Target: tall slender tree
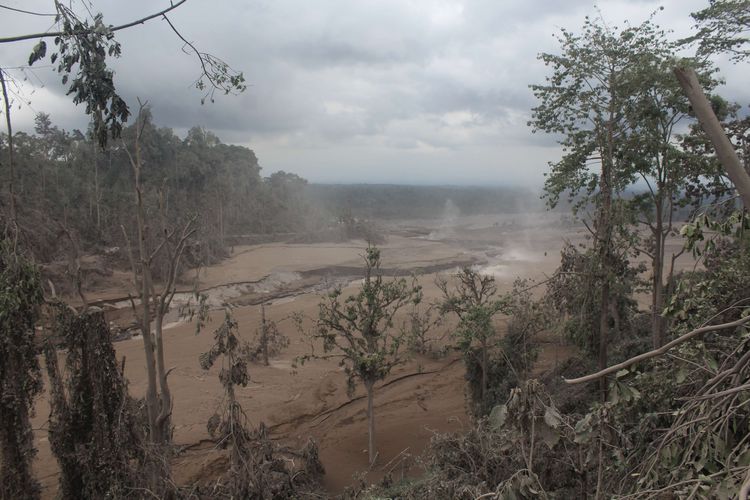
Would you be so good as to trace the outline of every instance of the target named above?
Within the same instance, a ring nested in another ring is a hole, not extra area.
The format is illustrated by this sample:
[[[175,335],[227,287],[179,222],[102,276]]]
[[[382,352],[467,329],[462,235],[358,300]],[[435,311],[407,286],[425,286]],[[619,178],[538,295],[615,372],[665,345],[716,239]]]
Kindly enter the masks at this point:
[[[159,237],[155,239],[149,231],[150,223],[156,222],[155,218],[148,216],[146,209],[147,188],[143,181],[144,165],[141,147],[141,139],[148,125],[148,113],[145,104],[141,104],[135,128],[133,152],[122,141],[133,169],[134,206],[136,219],[137,243],[128,247],[132,272],[134,293],[139,300],[139,309],[136,313],[139,319],[145,355],[147,378],[146,405],[149,430],[149,440],[155,459],[152,464],[150,481],[152,489],[157,492],[163,492],[163,479],[169,475],[168,464],[163,458],[171,438],[171,418],[173,403],[168,381],[168,371],[165,362],[165,347],[163,335],[163,322],[176,291],[176,282],[180,268],[181,259],[187,242],[195,231],[193,224],[195,218],[191,218],[179,228],[170,228],[167,223],[164,193],[159,192]],[[165,268],[161,270],[163,278],[162,283],[154,283],[154,271],[159,262],[163,262]],[[123,225],[123,233],[126,239],[131,241]]]
[[[648,50],[639,53],[639,63],[631,68],[628,75],[630,81],[631,105],[625,109],[628,131],[619,176],[646,185],[646,191],[629,200],[629,205],[636,210],[635,219],[647,232],[638,250],[651,261],[651,326],[653,347],[658,349],[665,341],[666,324],[662,315],[665,304],[666,287],[674,273],[675,260],[684,252],[680,250],[668,255],[666,247],[667,236],[675,234],[676,212],[681,208],[688,179],[703,175],[702,164],[690,151],[680,147],[677,130],[692,118],[690,104],[672,75],[672,65],[678,51],[678,43],[670,41],[662,30],[652,27]],[[701,81],[710,89],[716,84],[711,66],[705,62],[699,64]]]
[[[632,125],[628,119],[628,111],[634,104],[639,83],[632,70],[654,49],[658,40],[658,29],[650,19],[637,26],[626,25],[623,29],[608,26],[601,18],[594,20],[587,17],[579,34],[564,29],[556,37],[560,45],[560,54],[543,53],[538,57],[552,70],[545,83],[531,86],[539,104],[532,110],[532,130],[556,134],[563,149],[563,158],[551,164],[545,187],[550,206],[555,206],[565,192],[572,198],[579,196],[578,207],[592,202],[597,209],[592,231],[598,260],[599,320],[597,330],[590,333],[598,338],[598,364],[602,369],[607,366],[610,322],[610,294],[613,278],[613,198],[632,182],[633,173],[626,168]],[[601,393],[606,394],[606,381],[602,380]]]

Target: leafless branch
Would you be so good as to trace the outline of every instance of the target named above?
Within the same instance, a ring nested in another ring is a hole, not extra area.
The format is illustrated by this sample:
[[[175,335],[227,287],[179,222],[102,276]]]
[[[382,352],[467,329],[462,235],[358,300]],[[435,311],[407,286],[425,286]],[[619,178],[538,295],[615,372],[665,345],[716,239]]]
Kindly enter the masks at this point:
[[[8,43],[31,39],[46,38],[69,35],[76,35],[85,34],[91,30],[81,30],[76,32],[68,33],[61,31],[39,33],[0,38],[0,43]],[[179,7],[188,0],[180,0],[176,3],[172,4],[167,8],[150,15],[128,23],[110,28],[112,32],[123,30],[146,22],[155,18],[160,17]]]
[[[54,17],[58,14],[52,13],[43,13],[35,12],[17,8],[12,7],[0,4],[0,8],[20,13],[31,15],[49,17]]]

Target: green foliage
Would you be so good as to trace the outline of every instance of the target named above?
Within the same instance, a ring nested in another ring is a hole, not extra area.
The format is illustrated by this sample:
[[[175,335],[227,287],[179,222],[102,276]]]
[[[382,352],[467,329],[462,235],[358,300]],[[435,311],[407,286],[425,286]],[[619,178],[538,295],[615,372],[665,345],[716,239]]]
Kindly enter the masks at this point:
[[[410,284],[403,278],[385,281],[380,271],[380,251],[377,247],[369,246],[364,257],[365,265],[363,283],[358,292],[345,298],[341,288],[336,288],[327,295],[320,304],[316,329],[312,332],[311,339],[322,341],[324,354],[303,356],[302,361],[315,357],[326,358],[338,357],[348,379],[349,390],[353,391],[356,380],[371,384],[386,377],[393,367],[402,362],[402,347],[406,336],[394,326],[394,318],[397,312],[409,304],[418,304],[422,297],[421,286],[414,281]]]
[[[539,382],[533,379],[512,390],[506,403],[495,407],[489,417],[489,424],[495,429],[504,433],[506,450],[520,450],[526,463],[526,470],[530,472],[534,471],[534,452],[538,444],[543,443],[550,449],[554,448],[562,438],[572,430],[555,406],[550,397]]]
[[[698,43],[698,55],[704,57],[723,53],[728,54],[733,61],[737,62],[746,60],[750,55],[750,51],[746,48],[750,26],[750,3],[746,0],[709,0],[709,6],[702,10],[691,14],[696,23],[697,34],[683,40],[686,44]]]
[[[546,299],[562,318],[558,324],[567,338],[590,354],[596,353],[598,348],[600,296],[601,278],[599,272],[598,254],[591,248],[580,249],[568,243],[561,251],[561,262],[547,286]],[[613,260],[611,278],[612,308],[610,312],[610,321],[621,338],[629,333],[629,327],[636,311],[636,303],[631,296],[640,284],[638,275],[642,268],[632,266],[627,255],[620,254]]]
[[[610,295],[610,289],[617,285],[617,247],[615,231],[641,223],[648,231],[644,234],[632,230],[627,238],[635,248],[651,260],[653,344],[660,345],[663,339],[663,322],[659,315],[663,305],[663,278],[666,260],[665,240],[673,231],[673,216],[680,206],[681,193],[689,177],[701,163],[693,161],[688,151],[677,148],[673,132],[680,121],[689,116],[689,104],[671,72],[678,47],[654,21],[653,15],[639,25],[609,26],[602,17],[594,20],[587,17],[579,33],[563,29],[557,37],[560,47],[560,54],[543,53],[538,56],[552,71],[545,84],[531,85],[539,104],[532,111],[531,125],[534,130],[556,134],[563,149],[563,157],[552,164],[544,187],[550,208],[556,206],[561,196],[568,195],[577,213],[594,205],[597,213],[595,223],[587,226],[592,233],[597,254],[595,273],[599,290],[599,326],[582,322],[574,328],[584,336],[589,332],[589,349],[594,350],[597,335],[601,340],[598,347],[600,368],[606,364],[609,328],[604,328],[611,303],[618,303]],[[649,190],[625,200],[623,192],[637,182],[644,182]],[[702,80],[710,90],[715,84],[710,69],[696,63]]]
[[[493,323],[493,318],[497,315],[508,310],[508,299],[497,297],[497,286],[494,277],[481,274],[469,267],[465,267],[454,276],[456,283],[452,290],[445,278],[438,278],[436,284],[441,291],[443,296],[439,307],[442,315],[453,314],[460,320],[455,333],[457,341],[457,346],[462,352],[467,353],[478,344],[485,346],[497,339],[498,334]]]
[[[30,419],[33,413],[33,401],[42,389],[41,373],[38,361],[39,349],[35,341],[35,325],[39,315],[39,308],[42,301],[42,292],[38,268],[13,251],[9,241],[0,241],[0,498],[38,498],[40,491],[39,483],[32,476],[32,461],[36,453]]]
[[[587,17],[579,34],[563,28],[557,37],[561,50],[560,54],[541,53],[538,58],[552,68],[552,75],[546,78],[546,83],[530,86],[539,103],[532,111],[532,119],[529,124],[537,131],[558,134],[564,154],[561,160],[552,164],[545,185],[550,206],[555,206],[562,194],[567,192],[572,199],[579,194],[585,194],[578,202],[580,208],[604,182],[590,167],[600,162],[610,170],[609,188],[619,192],[634,180],[634,172],[623,167],[627,164],[630,125],[627,114],[639,92],[646,90],[634,72],[643,62],[663,53],[663,33],[650,19],[637,26],[628,25],[621,29],[608,27],[602,20],[593,20]]]
[[[143,461],[142,448],[143,437],[138,430],[146,426],[144,422],[137,426],[134,404],[127,392],[127,385],[116,359],[109,330],[101,310],[77,314],[61,303],[56,305],[55,336],[65,349],[65,370],[59,371],[56,348],[49,340],[45,347],[45,361],[50,383],[50,405],[49,442],[60,466],[60,497],[66,499],[79,499],[120,498],[128,495],[138,483],[136,464]]]
[[[438,278],[435,283],[442,293],[442,297],[439,307],[442,315],[451,314],[458,318],[458,325],[452,336],[456,339],[456,347],[463,353],[474,413],[483,416],[496,402],[490,396],[491,386],[496,387],[507,388],[507,374],[514,370],[501,347],[501,336],[494,324],[494,318],[499,314],[509,312],[509,298],[497,296],[497,286],[493,276],[483,275],[466,266],[454,276],[455,283],[452,288],[445,278]]]
[[[209,370],[221,356],[223,362],[219,375],[219,379],[226,390],[233,394],[234,386],[238,385],[244,387],[249,383],[250,379],[245,358],[241,355],[242,343],[238,333],[238,326],[228,309],[225,314],[225,318],[221,325],[213,332],[214,342],[210,350],[200,355],[199,360],[202,369]]]
[[[503,339],[504,351],[511,354],[515,361],[514,368],[523,379],[529,373],[537,357],[538,351],[536,344],[536,336],[551,327],[553,311],[545,297],[536,300],[532,294],[532,289],[537,286],[527,279],[518,278],[514,281],[512,290],[507,294],[509,316],[507,332]]]
[[[444,339],[445,333],[439,337],[433,337],[429,334],[442,325],[444,321],[444,316],[439,313],[435,305],[431,304],[422,311],[420,307],[421,304],[416,304],[408,314],[401,327],[408,344],[409,350],[414,353],[425,355],[430,355],[436,357],[441,357],[445,355],[448,348],[446,345],[437,344]]]
[[[493,306],[472,305],[467,308],[460,318],[459,324],[454,334],[457,341],[457,347],[465,354],[469,355],[477,342],[485,345],[493,340],[497,333],[493,323],[493,317],[499,312],[500,306],[496,310]]]
[[[674,333],[683,333],[697,327],[708,318],[714,317],[721,322],[727,322],[738,318],[739,307],[745,305],[750,297],[750,243],[746,235],[742,239],[724,238],[714,239],[704,255],[705,269],[682,275],[665,309],[665,314],[672,320]]]
[[[727,219],[737,208],[737,200],[734,188],[723,167],[716,156],[712,143],[698,124],[691,124],[688,133],[679,136],[679,148],[686,152],[686,158],[696,165],[688,169],[682,169],[687,175],[683,205],[690,206],[696,213],[696,217],[706,215],[717,221]],[[715,113],[741,161],[747,164],[750,159],[750,117],[739,116],[740,110],[739,106],[730,104],[714,94],[712,102]]]
[[[343,299],[341,287],[337,287],[325,296],[319,305],[318,318],[314,329],[309,335],[314,350],[314,340],[322,343],[324,354],[313,353],[297,358],[301,363],[313,358],[324,359],[337,358],[347,377],[347,393],[352,396],[357,380],[364,384],[368,397],[368,453],[371,466],[376,460],[374,403],[375,383],[385,378],[395,366],[403,362],[402,349],[408,341],[405,331],[397,328],[394,321],[396,313],[408,305],[418,305],[422,298],[422,290],[415,277],[410,285],[404,277],[385,281],[380,270],[380,249],[369,244],[364,255],[364,279],[358,292]]]
[[[487,344],[488,355],[485,362],[482,353],[482,346],[463,346],[459,342],[459,348],[463,351],[469,394],[477,416],[487,415],[497,405],[505,401],[513,389],[526,379],[537,357],[536,336],[550,326],[548,315],[551,311],[544,300],[534,300],[531,294],[531,288],[527,280],[517,279],[514,283],[512,290],[502,298],[502,311],[509,315],[507,330],[503,336]],[[471,314],[459,323],[458,331],[459,339],[465,339],[471,334],[461,333],[467,328],[476,333],[482,328],[492,327],[490,318],[486,317],[487,310],[480,308],[479,318],[474,318]],[[486,388],[482,389],[484,369],[486,372]],[[482,366],[483,360],[487,366]]]
[[[577,429],[581,439],[590,439],[596,435],[595,419],[606,418],[608,432],[605,462],[608,491],[632,495],[636,498],[647,498],[653,490],[683,498],[692,494],[708,498],[729,498],[739,489],[750,455],[746,437],[748,413],[746,409],[747,391],[742,389],[748,378],[748,332],[746,327],[685,343],[673,349],[667,357],[657,358],[635,369],[621,371],[611,386],[609,402],[588,414]]]
[[[617,373],[611,385],[609,403],[596,407],[579,424],[582,438],[589,439],[596,435],[596,418],[606,420],[606,453],[604,459],[606,490],[645,499],[655,492],[680,497],[731,498],[742,483],[750,456],[746,427],[749,416],[746,407],[750,369],[749,331],[746,326],[706,334],[676,346],[666,354]],[[667,311],[673,335],[680,335],[701,326],[738,320],[748,314],[749,279],[748,250],[744,239],[719,239],[706,254],[706,269],[682,275],[676,292],[671,298]]]
[[[550,310],[544,300],[534,300],[531,293],[532,287],[527,280],[517,279],[514,283],[512,291],[503,296],[498,296],[494,277],[481,274],[470,268],[464,268],[454,278],[457,282],[452,289],[446,279],[438,279],[436,283],[443,296],[439,307],[442,315],[453,314],[460,320],[452,336],[456,339],[456,347],[463,353],[466,370],[466,377],[474,414],[478,416],[485,415],[496,405],[505,400],[512,388],[521,382],[529,372],[537,354],[534,345],[534,337],[549,326]],[[499,314],[509,315],[508,329],[505,335],[495,327],[494,320]]]
[[[516,387],[523,380],[515,365],[515,356],[513,352],[503,350],[503,342],[493,350],[492,348],[484,366],[480,348],[473,348],[464,355],[465,376],[471,412],[476,418],[488,415],[495,405],[505,401],[512,389]],[[514,363],[510,361],[512,355]],[[487,384],[483,389],[483,382]]]
[[[109,134],[113,139],[120,136],[123,123],[128,119],[130,112],[127,105],[115,90],[114,73],[107,65],[107,57],[119,57],[121,53],[121,46],[114,38],[112,27],[105,25],[101,14],[94,15],[91,21],[79,18],[74,11],[60,2],[55,2],[57,13],[56,21],[59,25],[62,34],[54,38],[55,50],[50,55],[50,63],[56,65],[64,86],[69,84],[67,94],[72,96],[74,104],[85,104],[87,114],[91,116],[96,139],[101,148],[106,146]],[[45,58],[47,54],[46,41],[40,40],[29,56],[29,66]]]
[[[118,27],[105,24],[101,13],[93,14],[86,8],[90,18],[79,16],[71,6],[55,0],[56,17],[54,26],[58,27],[54,39],[55,49],[49,55],[50,62],[60,75],[63,86],[68,86],[67,94],[72,96],[74,104],[85,104],[85,110],[93,122],[93,132],[98,144],[105,149],[110,135],[112,139],[118,138],[130,113],[127,105],[117,92],[114,80],[114,72],[108,65],[108,58],[118,58],[121,54],[121,46],[115,39],[115,31],[145,22],[148,18]],[[161,16],[179,38],[192,49],[201,66],[201,73],[195,83],[196,88],[206,92],[200,103],[209,98],[212,103],[214,94],[217,89],[225,94],[242,92],[247,88],[243,74],[234,70],[223,60],[211,54],[199,51],[179,33],[163,12]],[[47,43],[41,38],[31,51],[28,61],[29,66],[47,57]]]
[[[467,431],[453,434],[438,434],[433,437],[422,459],[425,475],[418,480],[403,482],[387,490],[370,490],[365,498],[393,497],[403,499],[425,500],[436,498],[475,499],[480,497],[526,499],[551,498],[586,498],[585,484],[589,466],[585,462],[585,446],[575,443],[574,421],[571,417],[561,414],[539,382],[531,380],[513,390],[507,403],[496,407],[488,419],[481,419]],[[388,495],[397,490],[399,495]]]
[[[202,369],[208,370],[221,358],[221,366],[219,379],[225,391],[226,396],[222,404],[210,418],[207,424],[208,432],[223,448],[231,448],[231,462],[229,491],[237,497],[250,497],[258,494],[257,485],[253,483],[247,469],[255,458],[263,459],[265,455],[262,450],[253,450],[254,436],[248,425],[247,416],[236,398],[235,386],[246,387],[250,380],[246,362],[241,353],[241,341],[238,335],[238,324],[227,309],[223,323],[213,332],[214,343],[209,351],[200,355],[199,360]]]

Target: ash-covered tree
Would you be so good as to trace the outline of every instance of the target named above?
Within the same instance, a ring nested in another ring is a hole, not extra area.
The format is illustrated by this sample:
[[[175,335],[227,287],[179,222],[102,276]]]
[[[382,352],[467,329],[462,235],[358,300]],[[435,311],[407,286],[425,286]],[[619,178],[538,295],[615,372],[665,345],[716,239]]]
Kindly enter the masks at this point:
[[[375,384],[386,377],[394,367],[403,361],[402,351],[406,333],[395,326],[394,317],[405,306],[419,303],[422,298],[422,290],[415,280],[410,284],[405,278],[384,281],[381,270],[381,254],[377,247],[369,246],[364,256],[364,279],[360,290],[344,299],[342,288],[338,287],[326,295],[319,305],[319,313],[315,328],[310,334],[313,340],[322,341],[324,354],[310,354],[300,358],[303,362],[310,358],[331,359],[338,358],[347,376],[349,394],[353,392],[357,380],[364,385],[367,395],[368,437],[368,454],[370,465],[376,462],[374,400]]]
[[[598,335],[598,362],[601,369],[607,366],[609,341],[611,292],[614,275],[613,242],[613,198],[635,179],[630,163],[633,144],[630,140],[632,123],[628,113],[637,103],[642,81],[634,70],[644,61],[648,61],[662,39],[662,32],[650,19],[637,26],[626,25],[623,29],[608,26],[602,19],[594,20],[587,17],[579,34],[563,29],[556,38],[560,44],[560,54],[543,53],[538,56],[552,70],[544,84],[531,85],[539,104],[532,111],[531,125],[534,130],[559,135],[564,154],[559,161],[552,163],[545,185],[549,206],[554,207],[566,192],[571,198],[578,197],[577,209],[594,204],[596,212],[591,228],[598,266],[595,272],[599,285],[583,292],[597,291],[599,307],[598,331],[590,331],[591,335]],[[601,392],[606,393],[606,382],[602,379]]]
[[[244,347],[244,350],[248,359],[254,362],[262,361],[265,366],[269,366],[269,358],[280,354],[289,344],[289,338],[280,331],[275,321],[266,318],[265,304],[261,304],[261,325],[251,343]]]
[[[235,386],[246,387],[250,379],[245,358],[241,352],[242,343],[239,337],[237,322],[227,310],[223,323],[213,332],[214,343],[210,350],[200,355],[199,360],[202,369],[209,370],[220,358],[222,363],[219,379],[225,391],[226,401],[210,419],[207,425],[209,433],[225,447],[230,447],[230,489],[239,499],[258,492],[252,490],[253,486],[250,475],[254,471],[247,469],[254,455],[251,445],[252,440],[246,414],[237,400],[235,392]]]
[[[672,68],[679,46],[667,39],[665,33],[654,26],[645,42],[651,45],[651,50],[640,54],[640,63],[632,68],[628,77],[632,82],[632,104],[625,109],[628,126],[628,140],[623,152],[622,172],[617,175],[645,184],[647,189],[630,200],[629,205],[635,209],[636,222],[647,230],[635,248],[651,262],[651,330],[653,347],[658,348],[665,343],[666,324],[662,314],[674,274],[675,262],[684,250],[668,253],[666,243],[667,237],[676,235],[676,215],[685,203],[684,194],[689,178],[704,177],[703,165],[691,150],[680,147],[679,136],[675,133],[687,121],[691,120],[690,104],[672,73]],[[702,84],[710,90],[718,83],[712,76],[712,68],[705,62],[696,65]]]
[[[38,41],[30,51],[27,68],[15,64],[23,72],[39,61],[49,60],[50,66],[57,71],[74,104],[83,104],[92,121],[91,133],[99,147],[106,148],[109,138],[118,138],[130,114],[129,106],[118,93],[114,72],[109,65],[111,59],[120,57],[122,49],[115,37],[116,32],[138,26],[154,19],[162,19],[185,45],[184,53],[192,55],[197,59],[201,69],[194,86],[203,94],[201,103],[208,99],[213,102],[215,93],[229,94],[243,92],[246,87],[243,74],[234,70],[223,60],[209,53],[201,51],[183,36],[168,15],[188,0],[179,0],[157,12],[118,26],[106,24],[101,13],[94,14],[94,4],[89,2],[78,12],[72,3],[53,0],[54,14],[41,13],[54,19],[52,26],[45,32],[0,37],[0,45],[22,43],[33,40]],[[13,78],[8,67],[0,68],[0,89],[2,93],[7,134],[7,161],[4,166],[8,169],[8,213],[2,213],[17,242],[21,231],[32,231],[19,224],[19,210],[23,204],[17,198],[15,183],[16,174],[11,114],[13,94],[10,84],[17,84],[22,78]],[[101,198],[98,183],[98,168],[94,167],[96,178],[94,196],[97,201],[97,215],[100,215],[98,203]],[[39,15],[40,13],[11,8],[16,15]],[[48,39],[54,40],[54,47],[47,48]]]
[[[38,498],[40,493],[39,482],[32,476],[32,461],[36,453],[30,419],[33,414],[34,399],[42,389],[41,373],[38,359],[39,349],[35,340],[35,325],[39,316],[39,309],[43,300],[39,272],[37,268],[15,253],[11,241],[0,241],[0,499],[32,498]]]
[[[452,287],[447,279],[440,277],[435,283],[442,293],[442,300],[439,307],[442,315],[452,314],[458,318],[458,325],[455,334],[458,349],[462,352],[471,384],[476,381],[477,377],[472,376],[473,367],[479,367],[478,390],[474,402],[479,414],[483,414],[494,406],[489,400],[488,394],[491,372],[496,363],[494,358],[501,339],[500,331],[494,326],[494,318],[499,314],[508,311],[508,302],[497,295],[497,286],[494,276],[484,275],[466,266],[454,276],[455,282]]]
[[[408,343],[409,350],[414,353],[422,355],[441,356],[445,354],[450,346],[440,345],[437,344],[445,338],[446,332],[438,337],[432,337],[430,334],[443,325],[445,317],[440,312],[438,304],[430,304],[422,310],[419,304],[415,304],[407,314],[401,328],[405,332]]]
[[[105,24],[102,13],[92,14],[92,6],[86,6],[84,14],[75,11],[70,4],[56,0],[52,2],[55,11],[53,28],[45,32],[4,37],[0,39],[0,44],[22,42],[28,40],[38,40],[32,49],[28,61],[29,66],[48,58],[51,65],[60,75],[62,84],[66,86],[75,104],[84,104],[86,111],[92,118],[94,134],[102,147],[106,146],[109,136],[117,138],[130,114],[128,106],[118,93],[114,80],[114,72],[108,65],[108,59],[121,57],[122,47],[115,37],[116,32],[134,27],[154,19],[162,19],[169,27],[186,45],[185,53],[194,55],[200,64],[201,72],[195,83],[196,88],[205,93],[201,101],[212,100],[216,91],[226,94],[245,91],[244,75],[232,69],[226,62],[211,54],[200,51],[183,37],[167,15],[187,1],[181,0],[145,17],[117,26]],[[46,39],[54,39],[54,48],[48,51]]]
[[[703,92],[704,83],[700,79],[695,68],[695,61],[682,60],[674,67],[674,74],[688,99],[705,135],[713,145],[718,159],[746,207],[750,206],[750,178],[736,148],[737,144],[737,124],[740,130],[748,128],[735,120],[735,127],[723,127],[719,121],[723,110],[717,105],[717,99],[712,95],[710,100]],[[709,0],[709,6],[691,15],[695,21],[695,34],[680,41],[686,45],[697,44],[696,59],[703,60],[716,55],[728,56],[733,63],[745,62],[750,56],[748,48],[750,41],[750,0]],[[747,157],[746,144],[743,150]]]
[[[509,316],[507,332],[503,339],[503,347],[515,360],[514,367],[520,380],[527,379],[538,354],[537,336],[551,327],[553,311],[545,297],[535,298],[532,291],[541,284],[525,278],[516,278],[510,291],[505,297],[508,303],[507,308]]]
[[[280,449],[273,443],[263,422],[257,429],[251,429],[245,412],[238,400],[235,391],[236,386],[246,387],[250,380],[246,359],[245,346],[240,337],[238,323],[227,309],[223,323],[213,332],[214,343],[209,351],[199,356],[200,367],[207,371],[220,361],[219,379],[224,389],[225,397],[221,405],[209,420],[206,428],[221,448],[230,448],[230,467],[226,481],[219,481],[208,493],[211,498],[226,498],[230,499],[245,498],[269,499],[282,498],[307,498],[306,492],[316,488],[319,478],[325,472],[319,460],[317,446],[311,439],[298,454]],[[284,457],[285,451],[303,459],[300,468],[290,467]]]
[[[59,496],[64,499],[123,498],[138,484],[136,466],[142,458],[142,438],[136,421],[133,402],[128,394],[126,381],[117,360],[112,344],[110,330],[101,311],[91,310],[77,313],[63,303],[57,303],[53,339],[65,349],[64,370],[59,369],[56,346],[50,339],[45,346],[45,362],[50,384],[50,409],[49,442],[60,467],[60,485]]]
[[[593,356],[598,352],[598,337],[600,306],[598,288],[601,284],[596,272],[599,268],[598,255],[593,248],[580,248],[567,243],[562,249],[560,265],[549,279],[544,299],[559,317],[557,324],[561,332],[568,340]],[[634,332],[633,319],[637,311],[637,303],[633,298],[634,291],[644,284],[638,276],[645,271],[645,265],[634,265],[630,260],[635,239],[623,225],[617,225],[620,230],[616,235],[613,257],[614,278],[611,283],[611,298],[609,313],[611,318],[611,342],[622,340]]]
[[[163,493],[166,486],[164,479],[169,476],[169,462],[164,458],[168,453],[172,435],[171,423],[173,402],[168,380],[169,371],[166,365],[163,332],[164,320],[176,292],[176,286],[181,267],[182,257],[189,240],[195,232],[195,217],[190,217],[175,228],[167,219],[167,204],[163,190],[158,191],[158,214],[149,213],[146,202],[147,188],[143,181],[145,174],[141,140],[149,122],[149,114],[145,105],[141,104],[135,129],[135,134],[132,154],[123,140],[123,145],[133,170],[133,181],[136,242],[131,245],[128,231],[122,226],[123,234],[128,243],[127,247],[131,267],[133,295],[139,299],[138,307],[132,300],[132,307],[140,326],[144,349],[147,379],[146,406],[148,421],[148,443],[150,450],[149,456],[153,457],[150,469],[150,488],[156,493]],[[157,271],[162,278],[160,283],[154,283]],[[152,224],[160,228],[155,236]]]

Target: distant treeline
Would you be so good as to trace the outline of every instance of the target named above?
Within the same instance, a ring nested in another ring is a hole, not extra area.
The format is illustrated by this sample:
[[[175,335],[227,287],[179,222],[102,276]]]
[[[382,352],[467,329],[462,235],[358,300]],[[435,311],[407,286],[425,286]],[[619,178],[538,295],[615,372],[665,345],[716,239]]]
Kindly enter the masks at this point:
[[[307,196],[311,203],[319,207],[325,212],[335,214],[345,213],[357,217],[370,219],[423,218],[438,218],[446,216],[483,214],[514,213],[543,210],[544,204],[538,193],[528,189],[512,187],[436,186],[419,186],[380,184],[359,184],[345,185],[323,184],[309,184],[306,188]]]
[[[135,131],[132,125],[123,129],[122,140],[112,140],[104,151],[92,139],[91,132],[67,131],[54,126],[49,116],[41,113],[36,118],[35,134],[14,133],[15,171],[12,176],[22,242],[41,262],[57,258],[72,238],[85,251],[110,246],[124,246],[126,233],[131,242],[136,241],[134,230],[135,205],[134,176],[131,160],[139,153],[144,164],[142,177],[149,229],[157,232],[195,215],[199,228],[195,243],[210,260],[222,253],[225,236],[235,233],[269,233],[308,231],[312,222],[325,220],[306,201],[304,191],[307,181],[294,174],[279,172],[263,177],[255,153],[246,147],[223,144],[214,133],[198,127],[191,128],[183,139],[168,128],[155,126],[149,114],[144,121],[138,153],[134,145]],[[7,207],[10,203],[8,189],[3,189],[0,202]],[[0,148],[5,151],[8,135],[0,135]],[[4,168],[4,178],[12,175]]]

